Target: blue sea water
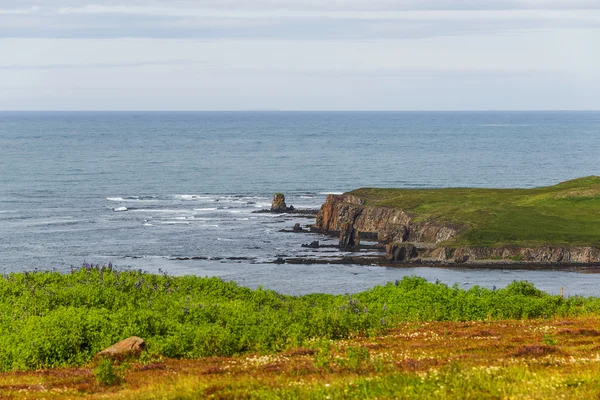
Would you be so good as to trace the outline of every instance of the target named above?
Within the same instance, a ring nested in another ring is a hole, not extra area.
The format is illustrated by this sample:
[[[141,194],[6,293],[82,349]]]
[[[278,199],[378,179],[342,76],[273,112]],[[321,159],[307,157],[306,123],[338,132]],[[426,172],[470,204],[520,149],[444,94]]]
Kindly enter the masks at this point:
[[[66,271],[85,262],[114,264],[152,271],[165,270],[170,273],[218,276],[252,287],[260,285],[288,293],[328,292],[335,293],[355,292],[412,274],[466,287],[476,284],[500,287],[515,279],[527,279],[554,293],[563,285],[570,294],[600,295],[600,276],[563,272],[414,269],[327,265],[276,265],[267,263],[280,256],[311,256],[300,244],[316,240],[333,244],[332,238],[284,233],[278,230],[312,221],[287,215],[258,214],[251,212],[269,206],[273,192],[285,192],[288,203],[300,208],[319,208],[327,193],[346,191],[365,186],[422,188],[467,186],[482,187],[531,187],[549,185],[581,176],[600,175],[600,112],[116,112],[0,112],[0,272],[42,269]],[[177,257],[207,257],[213,259],[179,261]]]

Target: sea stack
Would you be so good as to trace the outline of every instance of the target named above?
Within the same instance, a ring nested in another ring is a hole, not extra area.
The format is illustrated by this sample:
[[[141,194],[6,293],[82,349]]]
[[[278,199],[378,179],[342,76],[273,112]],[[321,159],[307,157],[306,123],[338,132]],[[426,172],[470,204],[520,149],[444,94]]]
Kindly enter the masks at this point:
[[[287,206],[285,202],[285,197],[283,193],[275,193],[273,199],[271,207],[271,211],[274,212],[284,212],[287,210]]]

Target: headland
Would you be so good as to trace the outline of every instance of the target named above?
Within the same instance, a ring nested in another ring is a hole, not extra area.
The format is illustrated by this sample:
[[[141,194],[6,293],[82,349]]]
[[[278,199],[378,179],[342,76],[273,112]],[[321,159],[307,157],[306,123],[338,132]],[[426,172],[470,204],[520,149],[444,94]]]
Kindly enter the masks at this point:
[[[467,266],[524,265],[533,267],[548,266],[577,266],[600,267],[600,176],[590,176],[569,181],[553,186],[528,189],[482,189],[478,188],[404,189],[363,188],[339,195],[329,195],[317,215],[313,232],[340,236],[340,248],[359,249],[361,239],[376,239],[378,247],[385,248],[385,263],[429,263]]]

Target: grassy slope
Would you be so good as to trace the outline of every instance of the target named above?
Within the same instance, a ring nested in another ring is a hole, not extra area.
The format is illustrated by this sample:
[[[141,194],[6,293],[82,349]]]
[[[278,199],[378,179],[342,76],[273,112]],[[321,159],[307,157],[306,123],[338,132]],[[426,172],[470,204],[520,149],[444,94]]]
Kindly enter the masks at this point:
[[[545,316],[572,316],[600,313],[600,299],[552,296],[539,291],[529,283],[516,282],[503,289],[491,290],[476,287],[466,290],[427,282],[420,278],[413,277],[350,296],[316,294],[298,297],[281,295],[269,290],[251,290],[215,278],[175,277],[89,268],[66,274],[46,272],[13,274],[0,277],[0,371],[23,370],[84,365],[90,361],[95,353],[128,336],[140,336],[147,341],[149,354],[173,358],[192,358],[253,353],[271,354],[304,345],[314,339],[336,340],[376,334],[403,321],[465,321],[469,320],[539,318]]]
[[[490,321],[470,322],[404,323],[375,337],[333,341],[314,341],[305,347],[270,355],[248,355],[229,358],[215,357],[192,360],[157,359],[149,363],[132,363],[124,376],[124,381],[115,386],[105,386],[96,381],[90,365],[84,367],[0,374],[0,397],[4,399],[96,399],[196,399],[201,398],[236,399],[363,399],[368,398],[391,399],[403,398],[444,399],[491,399],[514,398],[541,399],[591,399],[600,397],[600,358],[598,316],[573,319],[541,319],[530,321]]]
[[[591,176],[561,183],[555,186],[530,189],[486,189],[458,188],[423,190],[409,189],[385,189],[365,188],[356,190],[350,193],[365,199],[368,205],[400,208],[414,215],[417,221],[431,221],[460,227],[463,231],[460,235],[447,244],[453,246],[469,245],[478,246],[526,246],[563,245],[600,246],[600,176]]]

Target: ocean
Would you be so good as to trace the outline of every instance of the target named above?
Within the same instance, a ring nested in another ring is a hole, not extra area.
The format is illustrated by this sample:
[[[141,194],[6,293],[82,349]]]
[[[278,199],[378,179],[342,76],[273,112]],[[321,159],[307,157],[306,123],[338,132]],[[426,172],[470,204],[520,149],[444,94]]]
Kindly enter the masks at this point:
[[[252,212],[269,207],[273,192],[284,192],[287,203],[299,208],[319,208],[328,193],[339,193],[361,187],[435,188],[440,187],[532,187],[550,185],[573,178],[600,174],[600,112],[0,112],[0,273],[39,269],[66,272],[85,263],[102,264],[111,262],[119,267],[174,274],[217,276],[251,287],[261,286],[291,294],[319,292],[352,293],[414,274],[451,285],[501,287],[515,280],[527,280],[554,294],[564,287],[567,295],[600,295],[600,275],[554,271],[470,270],[433,268],[391,268],[351,265],[277,265],[270,262],[281,256],[306,257],[340,254],[334,249],[307,250],[300,245],[316,240],[334,245],[335,239],[313,234],[293,234],[279,231],[312,221],[292,215],[260,214]]]

